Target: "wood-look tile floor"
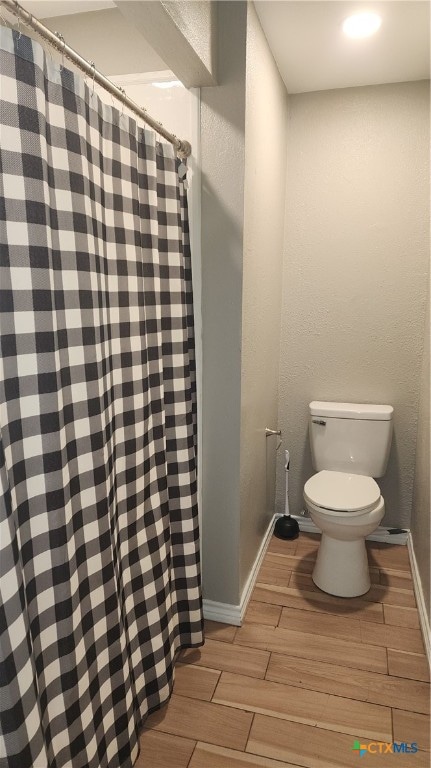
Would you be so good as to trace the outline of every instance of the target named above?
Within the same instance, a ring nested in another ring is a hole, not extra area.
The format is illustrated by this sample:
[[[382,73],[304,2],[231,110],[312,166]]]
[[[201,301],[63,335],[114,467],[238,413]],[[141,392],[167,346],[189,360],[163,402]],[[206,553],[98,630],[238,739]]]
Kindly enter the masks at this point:
[[[177,666],[173,696],[167,705],[148,719],[141,738],[141,755],[136,768],[279,768],[297,766],[305,768],[379,768],[423,768],[430,765],[430,704],[429,671],[419,627],[407,547],[368,542],[372,588],[364,597],[347,600],[330,596],[317,589],[311,578],[319,537],[302,533],[295,542],[271,539],[242,628],[207,621],[205,646],[182,652]],[[419,743],[417,754],[367,754],[361,758],[352,750],[355,739],[363,743],[402,741]]]

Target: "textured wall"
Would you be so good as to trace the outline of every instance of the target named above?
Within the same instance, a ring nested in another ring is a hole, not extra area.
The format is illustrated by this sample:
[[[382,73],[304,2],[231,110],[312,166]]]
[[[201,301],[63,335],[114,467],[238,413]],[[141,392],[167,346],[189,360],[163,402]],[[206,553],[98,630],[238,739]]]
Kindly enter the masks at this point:
[[[244,196],[244,166],[246,3],[222,2],[219,9],[219,86],[201,89],[202,224],[202,322],[203,326],[202,383],[202,511],[203,587],[205,598],[232,604],[239,603],[239,514],[241,355],[241,312]]]
[[[420,574],[426,607],[430,617],[430,309],[428,301],[427,314],[425,325],[425,340],[422,373],[416,457],[416,462],[411,529],[415,554]]]
[[[216,79],[217,61],[216,51],[217,47],[217,4],[212,0],[191,0],[178,2],[178,0],[170,1],[166,0],[162,2],[179,28],[186,37],[208,70]]]
[[[275,428],[277,423],[281,295],[286,173],[287,93],[269,48],[253,5],[249,4],[247,23],[245,170],[244,193],[244,243],[243,266],[241,402],[241,528],[240,533],[241,559],[240,584],[242,589],[248,576],[268,525],[274,513],[276,438],[265,439],[265,427]]]
[[[284,268],[280,378],[279,422],[286,446],[291,450],[291,509],[296,513],[303,508],[302,494],[304,482],[313,473],[307,435],[308,402],[314,400],[352,401],[393,404],[395,411],[394,438],[386,477],[380,482],[387,506],[383,525],[409,526],[412,500],[420,374],[428,267],[429,237],[429,83],[424,81],[290,96],[285,264]],[[284,497],[284,474],[281,454],[277,474],[277,509],[282,512]]]

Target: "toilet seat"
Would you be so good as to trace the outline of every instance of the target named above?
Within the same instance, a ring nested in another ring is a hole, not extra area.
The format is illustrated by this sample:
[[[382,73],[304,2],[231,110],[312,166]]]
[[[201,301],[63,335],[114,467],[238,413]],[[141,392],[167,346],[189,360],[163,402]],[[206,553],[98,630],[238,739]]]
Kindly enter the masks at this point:
[[[331,515],[338,516],[349,514],[364,514],[375,508],[380,499],[380,489],[374,479],[366,476],[327,470],[322,470],[308,480],[304,488],[304,494],[305,500],[314,506]]]

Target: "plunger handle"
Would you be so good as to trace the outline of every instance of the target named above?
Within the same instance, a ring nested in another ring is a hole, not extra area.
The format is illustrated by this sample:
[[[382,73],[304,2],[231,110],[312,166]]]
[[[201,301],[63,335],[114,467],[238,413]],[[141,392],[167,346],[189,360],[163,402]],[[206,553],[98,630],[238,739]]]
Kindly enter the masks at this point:
[[[289,507],[288,490],[289,467],[290,465],[290,455],[288,450],[285,450],[285,463],[286,479],[285,484],[286,482],[285,491],[285,515],[288,516],[290,515]]]

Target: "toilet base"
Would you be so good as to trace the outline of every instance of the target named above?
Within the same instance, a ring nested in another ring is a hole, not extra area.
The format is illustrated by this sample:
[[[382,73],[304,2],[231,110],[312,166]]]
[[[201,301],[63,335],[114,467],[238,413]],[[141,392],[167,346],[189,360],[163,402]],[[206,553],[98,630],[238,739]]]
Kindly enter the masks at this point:
[[[313,571],[312,578],[317,587],[331,595],[343,597],[353,597],[365,594],[371,588],[368,561],[364,537],[351,541],[335,539],[322,532],[316,563]]]

